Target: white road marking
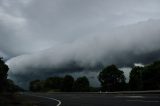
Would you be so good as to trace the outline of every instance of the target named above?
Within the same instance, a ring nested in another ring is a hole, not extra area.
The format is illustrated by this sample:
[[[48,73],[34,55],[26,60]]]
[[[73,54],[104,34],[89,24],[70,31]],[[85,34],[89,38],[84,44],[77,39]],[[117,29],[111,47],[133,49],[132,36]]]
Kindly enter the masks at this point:
[[[126,101],[133,102],[152,102],[156,103],[160,102],[160,101],[153,101],[141,100],[128,100]]]
[[[42,96],[38,96],[30,94],[24,94],[27,95],[37,97],[48,99],[53,100],[58,102],[57,106],[60,106],[62,104],[60,100],[53,98]]]
[[[115,96],[118,98],[146,98],[143,96]]]

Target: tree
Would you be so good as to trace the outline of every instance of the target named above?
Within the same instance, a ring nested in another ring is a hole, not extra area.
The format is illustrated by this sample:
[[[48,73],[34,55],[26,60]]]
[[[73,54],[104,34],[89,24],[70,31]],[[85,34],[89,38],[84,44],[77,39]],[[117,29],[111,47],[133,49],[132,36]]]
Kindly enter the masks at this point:
[[[124,90],[125,84],[125,79],[123,71],[120,71],[115,65],[111,65],[107,67],[102,70],[99,75],[98,78],[101,84],[102,89],[100,90],[105,91],[117,91]]]
[[[152,64],[145,66],[144,70],[142,74],[143,86],[144,90],[153,90],[160,89],[160,61],[157,61]]]
[[[129,86],[130,90],[142,90],[143,86],[142,77],[142,73],[144,69],[143,67],[135,67],[131,70],[130,75]]]
[[[72,76],[68,75],[66,75],[63,79],[62,87],[62,91],[69,92],[71,92],[73,87],[74,82],[74,78]]]
[[[11,93],[19,91],[23,91],[25,90],[20,87],[16,85],[15,84],[11,79],[7,79],[6,90],[7,92],[11,92]]]
[[[77,79],[74,84],[73,89],[75,92],[88,92],[90,88],[90,85],[87,77],[83,76],[85,77],[81,77],[77,78]]]
[[[38,80],[33,80],[35,81],[31,81],[29,87],[30,91],[37,92],[43,91],[44,89],[43,90],[44,86],[44,81]]]
[[[8,73],[7,75],[9,68],[8,67],[2,59],[1,57],[0,59],[0,92],[3,91],[5,91],[7,82],[7,77]]]
[[[44,85],[46,89],[47,90],[51,90],[60,91],[62,88],[62,84],[63,78],[57,77],[49,77],[51,78],[47,78],[45,81],[45,85]]]

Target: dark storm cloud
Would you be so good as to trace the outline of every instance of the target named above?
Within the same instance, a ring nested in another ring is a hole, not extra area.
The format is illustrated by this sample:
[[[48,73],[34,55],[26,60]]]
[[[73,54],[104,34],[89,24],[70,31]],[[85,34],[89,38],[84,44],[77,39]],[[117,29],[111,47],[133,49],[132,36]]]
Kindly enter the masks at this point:
[[[115,64],[119,66],[130,66],[136,63],[147,63],[160,58],[159,53],[160,49],[159,45],[160,37],[160,0],[95,0],[22,0],[0,0],[0,55],[8,59],[7,63],[10,67],[10,71],[9,75],[18,82],[24,78],[25,82],[31,79],[41,77],[43,75],[47,77],[49,75],[57,75],[71,73],[75,76],[76,73],[84,73],[89,70],[87,75],[91,78],[96,78],[95,70],[99,71],[100,69],[109,64]]]
[[[147,63],[151,62],[160,58],[159,52],[160,48],[159,47],[160,42],[159,44],[160,36],[159,38],[160,25],[160,21],[158,20],[149,20],[144,22],[143,22],[118,28],[112,30],[113,32],[106,33],[112,37],[105,36],[103,33],[100,35],[90,36],[86,39],[83,38],[76,41],[71,44],[67,44],[59,46],[59,48],[51,48],[37,53],[26,55],[24,55],[17,57],[11,59],[7,62],[13,71],[14,75],[10,74],[12,76],[17,76],[16,74],[28,75],[32,74],[34,76],[30,76],[30,79],[37,78],[41,78],[43,72],[43,76],[53,75],[57,75],[65,73],[71,73],[85,71],[85,69],[90,69],[91,71],[95,70],[99,70],[105,66],[113,63],[114,64],[118,65],[119,67],[126,66],[130,66],[134,64],[132,63]],[[95,79],[98,76],[94,76]],[[157,27],[153,27],[153,25],[155,26]]]

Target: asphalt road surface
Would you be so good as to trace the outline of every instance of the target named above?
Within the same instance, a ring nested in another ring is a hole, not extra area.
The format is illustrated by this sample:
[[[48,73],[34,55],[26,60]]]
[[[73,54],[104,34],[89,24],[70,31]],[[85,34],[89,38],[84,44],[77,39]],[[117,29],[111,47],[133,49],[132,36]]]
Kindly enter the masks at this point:
[[[98,93],[26,93],[27,95],[34,96],[34,98],[42,100],[47,100],[49,101],[47,105],[44,106],[160,106],[160,94],[116,94]]]

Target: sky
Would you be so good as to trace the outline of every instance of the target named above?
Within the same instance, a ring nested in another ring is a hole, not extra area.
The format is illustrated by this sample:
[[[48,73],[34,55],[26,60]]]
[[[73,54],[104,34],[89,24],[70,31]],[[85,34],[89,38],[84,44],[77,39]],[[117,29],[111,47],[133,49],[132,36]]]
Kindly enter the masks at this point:
[[[9,74],[9,78],[13,79],[18,84],[25,87],[29,81],[36,79],[44,79],[51,76],[63,76],[67,74],[73,75],[76,78],[80,76],[87,76],[93,86],[97,86],[99,84],[97,78],[98,73],[107,65],[114,64],[124,71],[127,76],[130,69],[134,64],[147,64],[153,61],[160,59],[160,0],[0,0],[0,56],[4,58],[10,69]]]

